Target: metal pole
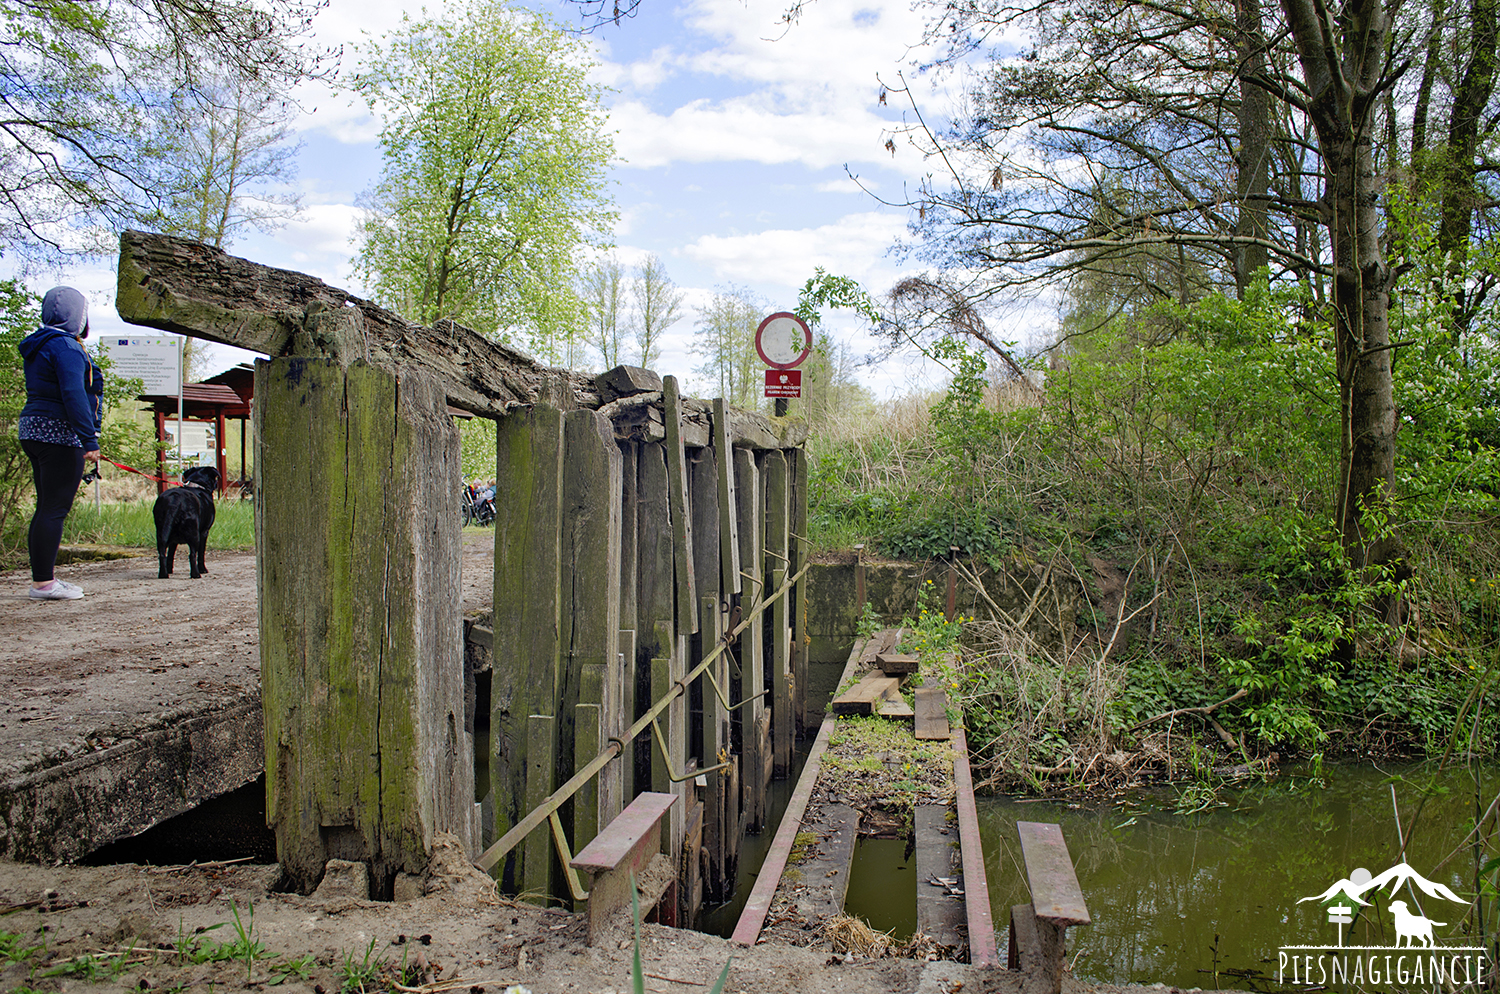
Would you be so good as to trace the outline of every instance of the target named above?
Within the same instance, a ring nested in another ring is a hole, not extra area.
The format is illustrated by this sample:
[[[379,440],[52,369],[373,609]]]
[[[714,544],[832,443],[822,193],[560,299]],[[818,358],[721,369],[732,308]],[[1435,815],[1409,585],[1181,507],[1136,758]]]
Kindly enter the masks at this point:
[[[180,481],[183,470],[183,418],[186,345],[186,336],[180,336],[179,347],[179,388],[177,402],[177,470]]]

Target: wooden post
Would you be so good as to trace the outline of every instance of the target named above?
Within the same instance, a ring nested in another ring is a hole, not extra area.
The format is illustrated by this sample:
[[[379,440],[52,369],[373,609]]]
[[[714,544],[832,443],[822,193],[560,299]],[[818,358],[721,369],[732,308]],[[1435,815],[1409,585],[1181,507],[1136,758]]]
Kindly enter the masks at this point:
[[[693,569],[694,560],[692,522],[689,506],[686,455],[681,433],[682,405],[677,379],[667,375],[663,380],[663,415],[665,423],[665,446],[668,471],[668,484],[676,582],[676,610],[675,617],[677,632],[682,635],[697,632],[697,601],[695,577]]]
[[[741,601],[745,614],[764,597],[764,557],[761,551],[763,506],[760,479],[753,452],[747,449],[733,449],[733,458],[738,487],[736,512],[742,570],[750,576],[742,578]],[[758,698],[735,713],[740,717],[742,751],[746,758],[741,777],[747,828],[757,831],[764,825],[764,785],[757,773],[764,768],[759,748],[759,722],[765,710],[764,698]],[[764,624],[754,622],[739,635],[737,657],[740,667],[740,701],[761,694],[764,688]]]
[[[562,501],[564,449],[563,415],[558,409],[540,404],[520,409],[498,421],[493,609],[494,652],[491,705],[491,780],[496,836],[503,835],[530,810],[523,805],[533,792],[528,780],[531,715],[553,715],[559,681],[560,647]],[[523,865],[529,849],[520,846],[507,856],[499,877],[506,891],[520,891],[530,876]]]
[[[708,853],[709,869],[706,885],[710,899],[716,903],[727,899],[734,880],[725,878],[728,835],[735,829],[725,821],[728,811],[724,796],[728,778],[724,770],[706,774],[704,845]],[[727,739],[728,713],[711,683],[704,678],[702,737],[699,748],[704,770],[717,765],[728,758]],[[701,596],[700,618],[701,651],[706,654],[718,644],[722,629],[722,616],[716,596]],[[725,660],[722,654],[709,668],[722,687],[726,686]]]
[[[636,627],[638,622],[637,589],[639,572],[638,531],[639,445],[633,442],[620,442],[622,491],[621,499],[620,596],[619,610],[621,627],[619,649],[621,660],[619,682],[620,718],[627,726],[643,713],[649,702],[637,701]],[[622,801],[628,804],[646,785],[636,785],[634,747],[628,745],[621,759]]]
[[[772,718],[774,775],[779,779],[790,775],[795,724],[792,708],[790,661],[790,615],[786,597],[781,597],[771,609],[770,646],[773,688]],[[789,485],[787,459],[781,451],[775,450],[766,454],[766,567],[769,577],[769,594],[779,590],[788,575],[788,507]]]
[[[670,514],[667,455],[665,446],[653,444],[641,447],[638,480],[638,570],[636,652],[641,681],[637,685],[637,708],[643,713],[684,673],[675,628],[675,549]],[[664,850],[674,861],[680,857],[687,804],[686,788],[670,783],[662,757],[651,736],[638,737],[640,769],[647,770],[653,791],[678,794],[680,801],[669,811],[663,841]],[[684,762],[684,736],[673,737],[678,721],[685,721],[685,701],[677,700],[659,722],[676,764]]]
[[[620,455],[610,420],[594,411],[573,411],[564,416],[565,451],[563,488],[561,646],[566,665],[558,714],[565,719],[560,731],[558,783],[565,782],[573,773],[575,756],[584,765],[598,754],[598,744],[623,731],[620,702],[615,693],[620,681],[618,654],[622,487]],[[575,804],[572,848],[579,850],[623,807],[621,765],[618,761],[607,766],[585,790],[598,795]],[[574,706],[595,704],[608,726],[592,729],[593,751],[586,751],[573,740]]]
[[[555,745],[555,721],[552,715],[529,715],[527,722],[527,739],[524,804],[523,813],[539,807],[555,787],[554,772],[556,768]],[[545,903],[554,891],[554,848],[549,826],[545,823],[530,832],[521,848],[524,856],[516,888],[522,894]]]
[[[742,592],[741,559],[738,529],[736,475],[735,460],[728,433],[728,415],[724,398],[714,399],[714,449],[717,454],[718,480],[719,535],[721,578],[720,585],[721,599],[727,602]]]
[[[391,371],[322,359],[282,358],[257,361],[255,377],[259,628],[267,776],[267,821],[276,830],[278,858],[293,887],[305,893],[315,887],[330,857],[367,862],[373,897],[390,897],[397,873],[423,873],[433,833],[451,832],[475,846],[472,753],[464,748],[459,518],[451,512],[458,482],[458,439],[438,383],[418,370]]]
[[[807,578],[805,574],[792,588],[790,608],[792,621],[791,644],[794,708],[798,736],[803,737],[811,730],[808,715],[808,695]],[[809,552],[808,537],[808,462],[805,449],[797,448],[788,453],[791,484],[790,504],[791,562],[789,568],[794,576],[806,563]]]

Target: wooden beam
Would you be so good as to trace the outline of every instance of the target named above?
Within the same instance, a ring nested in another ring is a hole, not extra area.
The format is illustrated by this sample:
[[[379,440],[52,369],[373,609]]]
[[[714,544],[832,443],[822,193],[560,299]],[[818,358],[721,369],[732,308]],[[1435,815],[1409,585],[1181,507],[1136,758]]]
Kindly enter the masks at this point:
[[[772,622],[769,630],[773,689],[772,717],[774,768],[777,779],[788,777],[791,771],[795,724],[793,709],[790,663],[791,637],[789,604],[783,597],[771,608]],[[772,591],[779,589],[788,575],[789,486],[787,460],[779,450],[766,453],[765,561]]]
[[[741,563],[738,522],[735,462],[729,437],[728,410],[726,402],[721,398],[714,401],[714,449],[717,454],[720,561],[721,573],[720,588],[722,598],[727,602],[742,591]]]
[[[692,520],[689,505],[686,454],[681,435],[681,399],[676,378],[668,375],[664,379],[663,410],[666,421],[666,437],[664,443],[666,453],[668,494],[674,553],[674,573],[676,580],[676,630],[680,635],[697,632],[697,602],[693,544]]]
[[[527,719],[527,742],[525,775],[524,812],[540,807],[554,789],[553,774],[555,767],[555,719],[550,715],[530,715]],[[543,823],[528,835],[523,845],[524,857],[516,890],[545,904],[554,891],[553,875],[554,851],[549,824]]]
[[[564,416],[564,457],[560,634],[566,679],[556,713],[567,716],[567,723],[560,728],[558,784],[571,778],[575,753],[584,765],[599,753],[597,748],[583,756],[572,740],[573,707],[578,704],[597,704],[606,726],[598,730],[600,743],[623,732],[618,687],[621,681],[618,656],[622,490],[620,454],[609,421],[594,411],[573,411]],[[604,823],[623,807],[621,763],[612,763],[600,773],[590,824],[579,821],[574,845],[581,845],[600,828],[599,812],[605,812]]]
[[[267,820],[276,829],[278,857],[294,889],[310,892],[332,856],[368,862],[374,896],[389,898],[397,873],[423,873],[433,832],[451,831],[473,845],[472,755],[465,749],[458,515],[450,513],[458,472],[457,436],[437,382],[415,370],[394,373],[360,364],[347,368],[323,359],[280,359],[256,364],[256,457],[261,487],[257,500],[259,630],[267,771]],[[316,554],[309,555],[309,536],[317,536]]]
[[[257,264],[192,240],[128,230],[122,234],[115,308],[127,322],[235,346],[268,355],[322,355],[346,364],[358,359],[379,366],[416,366],[440,379],[450,404],[478,413],[503,414],[517,405],[535,402],[548,381],[563,381],[572,407],[598,407],[598,391],[590,377],[543,366],[531,357],[449,321],[426,329],[374,304],[301,273]]]
[[[558,409],[540,405],[517,410],[497,423],[496,513],[493,594],[494,656],[491,699],[492,752],[490,770],[496,835],[503,835],[526,814],[530,715],[552,714],[557,700],[560,666],[562,502],[564,451],[564,419]],[[511,892],[523,887],[526,847],[519,847],[508,856],[499,880]]]
[[[805,572],[793,586],[790,603],[792,623],[791,642],[792,687],[797,734],[804,736],[809,728],[807,703],[808,699],[807,578]],[[789,569],[793,575],[800,572],[807,561],[810,547],[806,537],[808,532],[809,468],[806,452],[801,448],[788,451],[790,522]]]
[[[743,807],[749,829],[758,831],[764,823],[765,811],[764,778],[758,774],[765,768],[759,747],[758,724],[765,710],[764,698],[759,697],[764,687],[764,624],[751,624],[738,638],[736,657],[739,665],[739,701],[755,699],[734,713],[740,722],[740,741],[746,758],[741,777]],[[760,477],[754,452],[744,449],[734,449],[733,456],[737,486],[735,511],[743,576],[740,606],[742,614],[749,612],[764,596],[764,565],[761,550],[763,507]]]

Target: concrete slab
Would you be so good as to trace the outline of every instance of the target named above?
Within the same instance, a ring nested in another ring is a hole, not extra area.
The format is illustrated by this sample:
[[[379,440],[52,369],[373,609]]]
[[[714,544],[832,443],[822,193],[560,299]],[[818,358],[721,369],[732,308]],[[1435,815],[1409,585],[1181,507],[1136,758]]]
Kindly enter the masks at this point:
[[[83,586],[86,596],[78,601],[34,601],[28,598],[29,574],[24,570],[0,571],[0,857],[26,861],[71,861],[254,780],[262,772],[264,756],[256,611],[256,574],[254,553],[209,551],[207,576],[191,581],[184,570],[159,581],[155,554],[102,562],[77,562],[57,568],[58,577]],[[464,608],[487,608],[493,559],[492,532],[465,535]]]

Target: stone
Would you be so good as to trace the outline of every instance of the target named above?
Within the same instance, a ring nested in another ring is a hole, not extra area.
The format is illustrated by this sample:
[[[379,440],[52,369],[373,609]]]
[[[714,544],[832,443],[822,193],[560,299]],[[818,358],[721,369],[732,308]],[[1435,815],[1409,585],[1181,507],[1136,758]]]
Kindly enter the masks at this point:
[[[326,864],[323,877],[313,895],[317,900],[325,902],[344,900],[368,901],[370,892],[368,867],[362,862],[331,858]]]

